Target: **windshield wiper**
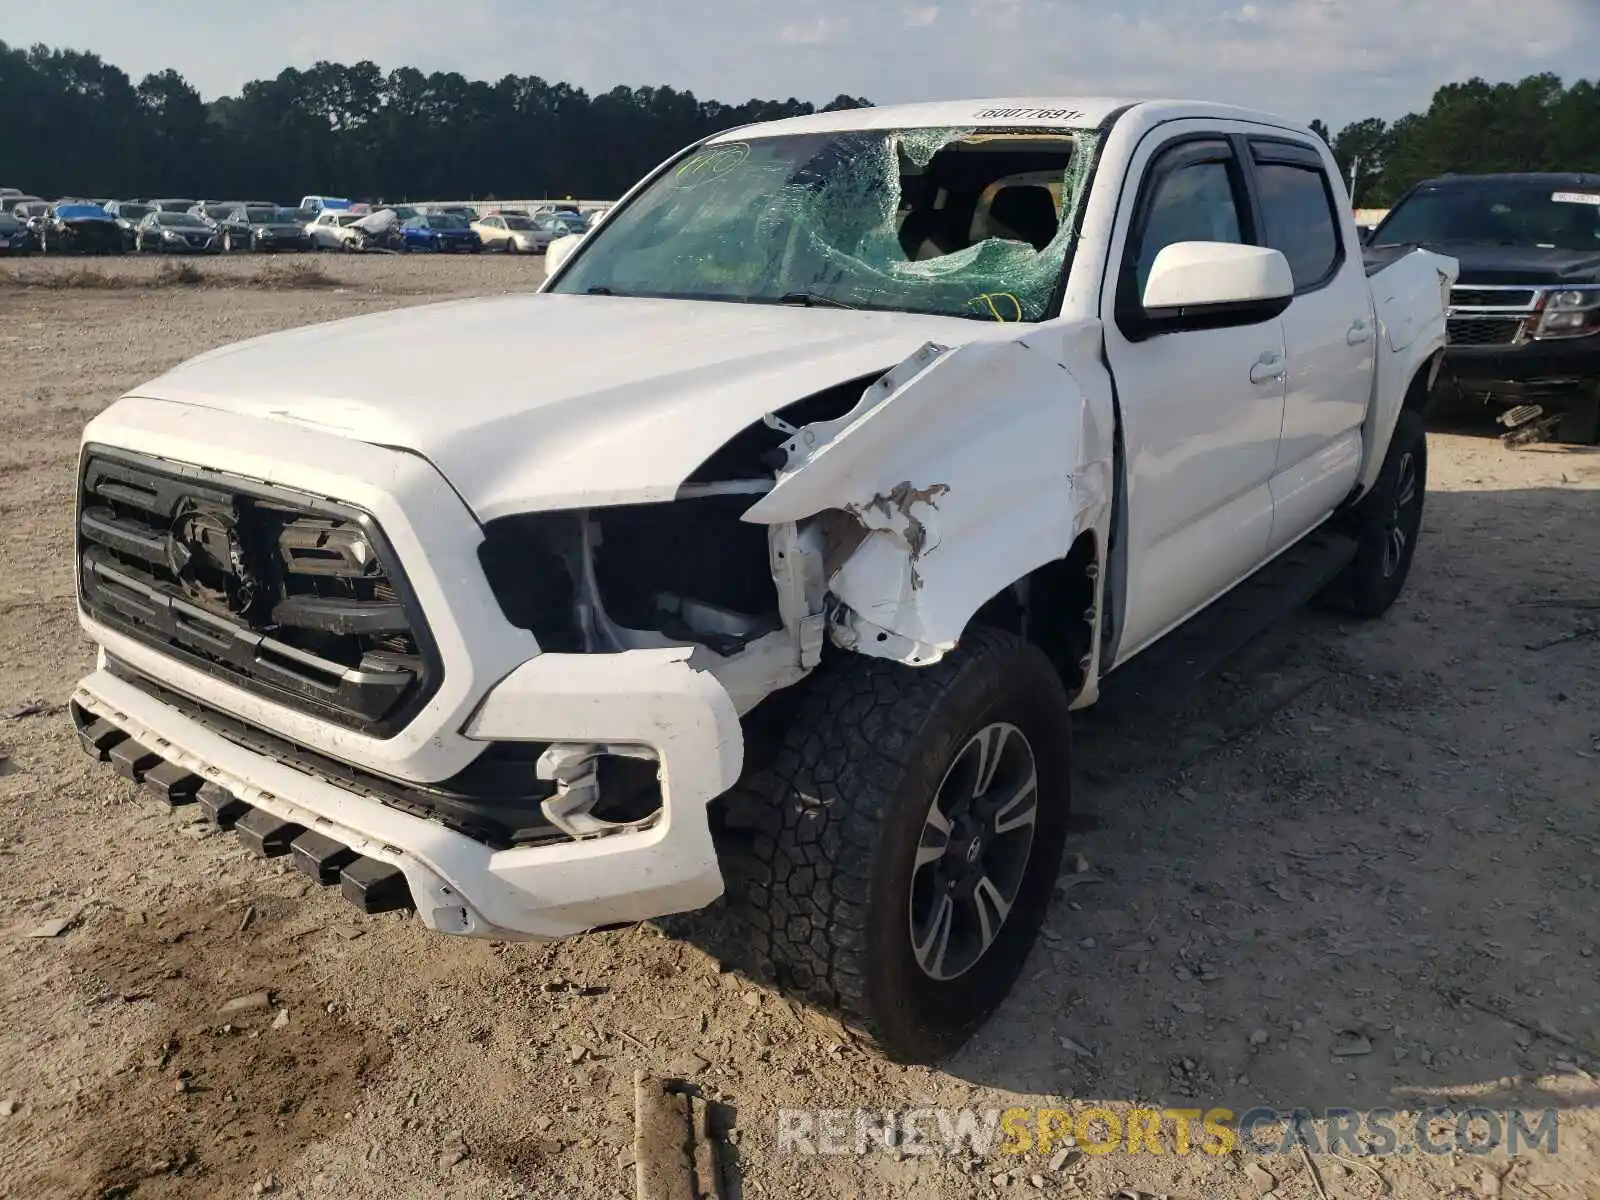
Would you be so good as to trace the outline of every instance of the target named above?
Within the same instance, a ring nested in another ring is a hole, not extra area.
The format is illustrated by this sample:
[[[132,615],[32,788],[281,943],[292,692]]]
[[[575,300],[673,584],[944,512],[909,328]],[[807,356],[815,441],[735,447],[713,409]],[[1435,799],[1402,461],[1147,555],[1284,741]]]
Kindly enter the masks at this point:
[[[775,303],[813,307],[819,306],[855,310],[855,306],[836,298],[819,293],[804,291],[793,291],[780,296]]]

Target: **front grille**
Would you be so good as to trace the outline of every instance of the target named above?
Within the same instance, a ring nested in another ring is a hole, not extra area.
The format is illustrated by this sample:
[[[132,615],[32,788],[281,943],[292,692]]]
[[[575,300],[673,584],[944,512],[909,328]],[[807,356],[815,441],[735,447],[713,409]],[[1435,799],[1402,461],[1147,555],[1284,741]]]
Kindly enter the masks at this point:
[[[1451,305],[1458,307],[1485,308],[1507,308],[1530,309],[1535,299],[1534,289],[1500,288],[1479,288],[1458,285],[1451,289]]]
[[[79,592],[84,609],[94,620],[266,698],[376,736],[388,736],[404,725],[437,689],[441,673],[436,650],[389,546],[371,516],[355,509],[282,488],[91,446],[83,456],[78,513]]]
[[[1523,324],[1523,319],[1513,317],[1497,318],[1454,318],[1447,321],[1447,342],[1452,345],[1484,345],[1509,344],[1515,341]]]

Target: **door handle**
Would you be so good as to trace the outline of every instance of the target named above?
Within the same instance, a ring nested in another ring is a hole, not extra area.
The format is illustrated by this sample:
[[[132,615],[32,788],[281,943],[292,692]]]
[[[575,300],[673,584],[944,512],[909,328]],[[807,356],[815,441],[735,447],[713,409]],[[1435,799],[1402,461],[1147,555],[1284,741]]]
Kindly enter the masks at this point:
[[[1262,354],[1259,360],[1250,368],[1249,377],[1252,383],[1258,385],[1284,381],[1286,377],[1283,354],[1268,351]]]
[[[1347,345],[1356,346],[1368,341],[1372,335],[1372,330],[1368,321],[1364,319],[1358,319],[1352,324],[1347,332]]]

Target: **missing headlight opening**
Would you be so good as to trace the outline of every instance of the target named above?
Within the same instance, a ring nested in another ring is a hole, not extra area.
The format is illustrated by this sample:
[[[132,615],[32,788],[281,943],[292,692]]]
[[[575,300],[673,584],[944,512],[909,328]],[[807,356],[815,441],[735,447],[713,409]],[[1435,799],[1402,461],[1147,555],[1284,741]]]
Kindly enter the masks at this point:
[[[754,422],[724,444],[686,479],[675,502],[520,515],[489,522],[479,557],[504,614],[510,622],[533,633],[543,650],[564,653],[605,653],[646,646],[695,643],[727,659],[757,640],[789,628],[821,610],[820,588],[784,558],[786,545],[802,556],[816,540],[740,519],[753,500],[770,489],[786,461],[784,429],[837,418],[852,410],[879,372],[834,385],[782,408],[772,419]],[[842,512],[818,514],[821,543],[836,564],[866,534],[858,522]],[[786,601],[780,591],[786,586],[796,593]]]
[[[735,493],[674,502],[519,516],[490,523],[479,557],[507,620],[534,633],[543,650],[570,653],[604,653],[642,647],[689,643],[703,645],[721,655],[735,654],[749,641],[780,628],[777,593],[768,565],[767,530],[738,520],[752,497]]]

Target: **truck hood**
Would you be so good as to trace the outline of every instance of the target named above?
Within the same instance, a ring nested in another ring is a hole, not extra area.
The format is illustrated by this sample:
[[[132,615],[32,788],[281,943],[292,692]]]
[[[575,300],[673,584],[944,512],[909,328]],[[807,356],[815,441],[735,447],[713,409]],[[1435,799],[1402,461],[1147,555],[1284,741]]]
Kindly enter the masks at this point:
[[[132,394],[301,425],[422,455],[444,474],[482,522],[515,512],[668,500],[713,451],[765,414],[825,388],[888,369],[928,341],[953,344],[1015,335],[1013,326],[948,317],[704,301],[530,294],[456,301],[372,314],[258,337],[209,351],[141,387]]]
[[[1459,284],[1529,286],[1591,283],[1600,281],[1600,247],[1592,250],[1549,249],[1450,243],[1426,248],[1457,259],[1460,265]]]

